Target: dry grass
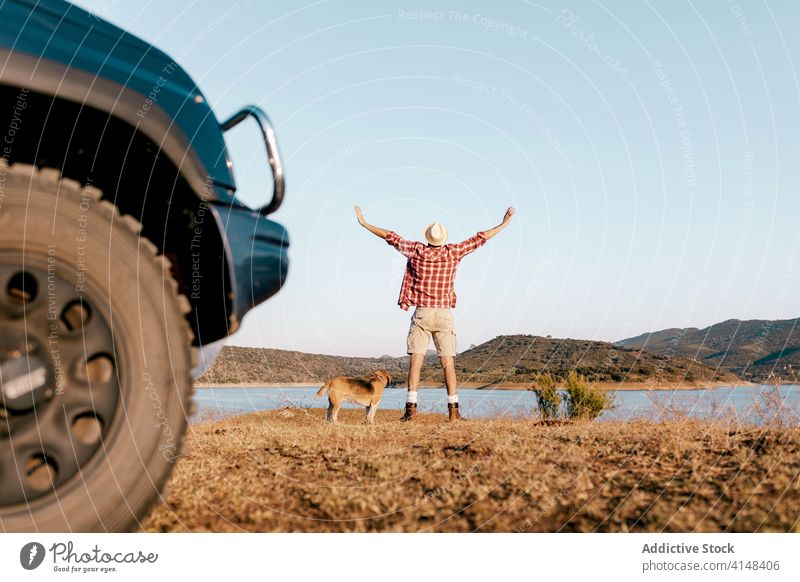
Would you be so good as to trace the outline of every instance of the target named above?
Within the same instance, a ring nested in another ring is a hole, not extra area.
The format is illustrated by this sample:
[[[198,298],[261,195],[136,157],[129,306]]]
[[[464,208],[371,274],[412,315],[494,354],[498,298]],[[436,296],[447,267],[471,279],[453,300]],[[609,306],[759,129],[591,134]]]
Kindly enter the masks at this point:
[[[288,409],[255,414],[190,428],[190,453],[177,464],[165,502],[156,507],[143,526],[146,531],[452,531],[679,531],[798,531],[800,500],[800,427],[743,428],[682,419],[660,422],[616,422],[540,423],[524,419],[477,420],[451,425],[438,415],[421,415],[415,424],[398,424],[398,411],[379,411],[375,427],[362,425],[363,411],[345,410],[340,417],[343,425],[333,427],[323,422],[324,410]]]

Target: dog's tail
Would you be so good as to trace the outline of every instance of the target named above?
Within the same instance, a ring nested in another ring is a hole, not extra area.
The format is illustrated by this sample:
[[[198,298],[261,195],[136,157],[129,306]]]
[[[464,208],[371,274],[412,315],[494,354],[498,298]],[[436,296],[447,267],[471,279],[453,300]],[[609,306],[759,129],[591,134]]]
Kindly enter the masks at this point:
[[[318,398],[322,397],[325,393],[329,389],[332,382],[332,380],[328,380],[317,392],[316,394],[316,398]]]

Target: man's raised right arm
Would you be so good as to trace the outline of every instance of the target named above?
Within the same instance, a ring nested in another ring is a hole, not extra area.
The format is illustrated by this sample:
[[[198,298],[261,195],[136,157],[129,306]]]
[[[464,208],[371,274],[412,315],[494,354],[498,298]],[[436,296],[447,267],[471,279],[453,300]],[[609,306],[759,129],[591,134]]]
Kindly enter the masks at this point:
[[[371,225],[364,220],[363,214],[359,206],[355,206],[358,222],[365,228],[377,236],[384,239],[387,243],[395,248],[402,254],[408,257],[412,256],[415,250],[415,243],[406,240],[401,237],[395,232]]]
[[[381,238],[386,239],[389,232],[388,230],[372,225],[366,222],[360,207],[356,205],[355,208],[356,213],[359,224],[377,236]]]

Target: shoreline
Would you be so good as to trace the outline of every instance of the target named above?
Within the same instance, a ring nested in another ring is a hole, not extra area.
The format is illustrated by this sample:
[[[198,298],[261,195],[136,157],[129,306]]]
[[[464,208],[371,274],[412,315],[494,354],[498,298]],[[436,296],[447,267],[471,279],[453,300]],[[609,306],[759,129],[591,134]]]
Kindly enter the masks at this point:
[[[601,388],[611,391],[673,391],[696,390],[707,390],[725,387],[750,387],[760,385],[756,383],[740,381],[734,384],[727,382],[715,382],[698,384],[686,383],[637,383],[633,382],[615,383],[607,383],[601,382],[595,383]],[[194,383],[194,388],[259,388],[270,389],[293,388],[318,388],[323,384],[320,382],[314,383],[310,382],[273,384],[265,383],[203,383]],[[504,382],[493,384],[477,382],[462,382],[458,387],[462,389],[491,390],[528,390],[532,383],[520,383]],[[428,382],[422,382],[419,387],[423,389],[445,389],[444,383]],[[391,390],[406,390],[406,384],[401,384],[386,389]]]

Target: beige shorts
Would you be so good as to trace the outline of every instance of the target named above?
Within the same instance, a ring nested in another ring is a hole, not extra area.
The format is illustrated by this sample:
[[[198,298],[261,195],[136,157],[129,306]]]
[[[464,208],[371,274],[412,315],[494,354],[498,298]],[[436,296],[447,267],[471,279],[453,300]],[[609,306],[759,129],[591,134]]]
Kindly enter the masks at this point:
[[[449,308],[437,308],[417,307],[412,316],[407,342],[407,354],[425,354],[430,344],[431,339],[433,339],[438,355],[455,357],[456,353],[456,335],[452,313]]]

